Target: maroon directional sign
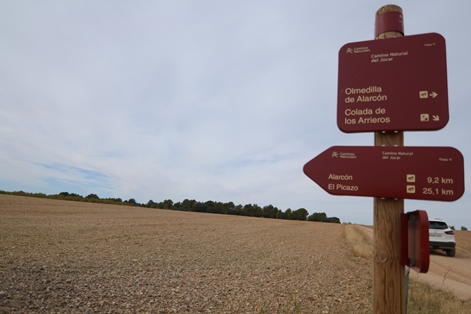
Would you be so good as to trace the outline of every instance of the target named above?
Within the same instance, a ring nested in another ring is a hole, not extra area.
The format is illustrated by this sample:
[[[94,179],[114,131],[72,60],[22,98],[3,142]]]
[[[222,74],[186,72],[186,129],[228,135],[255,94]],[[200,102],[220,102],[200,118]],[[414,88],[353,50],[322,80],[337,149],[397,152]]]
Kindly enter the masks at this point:
[[[445,38],[436,33],[350,43],[343,46],[339,52],[337,124],[342,132],[411,131],[437,130],[443,128],[449,120]]]
[[[457,149],[450,147],[412,147],[380,146],[334,146],[326,150],[306,164],[303,169],[305,174],[330,194],[337,195],[363,196],[446,201],[454,201],[460,198],[464,192],[464,160],[462,155]]]

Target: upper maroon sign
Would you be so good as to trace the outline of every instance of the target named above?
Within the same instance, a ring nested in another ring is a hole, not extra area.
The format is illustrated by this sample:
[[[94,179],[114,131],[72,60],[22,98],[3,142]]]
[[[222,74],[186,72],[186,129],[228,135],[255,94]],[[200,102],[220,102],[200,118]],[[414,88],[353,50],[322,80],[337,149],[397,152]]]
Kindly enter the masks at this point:
[[[337,123],[342,132],[411,131],[437,130],[443,128],[449,121],[445,38],[436,33],[425,34],[369,41],[350,43],[345,45],[339,50],[338,98]]]
[[[386,146],[333,146],[310,161],[304,167],[304,173],[330,194],[339,195],[366,196],[377,197],[448,201],[454,201],[460,198],[464,192],[464,160],[462,155],[457,149],[450,147],[408,147]]]

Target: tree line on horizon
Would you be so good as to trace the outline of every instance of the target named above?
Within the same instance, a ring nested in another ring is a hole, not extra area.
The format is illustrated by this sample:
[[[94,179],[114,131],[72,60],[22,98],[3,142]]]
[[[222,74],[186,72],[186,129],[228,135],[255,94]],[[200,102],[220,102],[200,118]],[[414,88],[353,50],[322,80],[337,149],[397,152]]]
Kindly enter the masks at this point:
[[[145,204],[140,204],[133,198],[124,201],[120,198],[101,198],[96,194],[90,194],[84,197],[76,193],[62,192],[58,194],[47,195],[43,193],[29,193],[21,191],[12,192],[0,191],[1,194],[10,194],[15,195],[66,200],[99,203],[129,205],[150,208],[185,211],[236,215],[279,219],[312,221],[334,223],[340,223],[339,217],[327,217],[326,213],[322,212],[317,212],[310,215],[305,208],[300,208],[296,210],[289,208],[284,211],[270,204],[262,207],[256,204],[236,205],[232,202],[226,202],[226,203],[214,201],[198,202],[200,201],[186,199],[180,202],[174,203],[171,199],[167,199],[161,202],[155,202],[151,199]]]

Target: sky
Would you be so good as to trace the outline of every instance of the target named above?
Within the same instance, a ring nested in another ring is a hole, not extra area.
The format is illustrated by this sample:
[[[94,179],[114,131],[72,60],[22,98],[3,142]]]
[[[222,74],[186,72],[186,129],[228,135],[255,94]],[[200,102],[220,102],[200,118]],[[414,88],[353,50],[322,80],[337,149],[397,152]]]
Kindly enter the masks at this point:
[[[374,146],[374,133],[342,133],[336,124],[337,106],[338,55],[340,47],[348,43],[374,39],[375,12],[388,3],[370,0],[350,1],[279,0],[241,1],[192,0],[170,1],[58,1],[0,1],[0,190],[55,194],[65,191],[85,196],[93,193],[102,198],[118,197],[124,200],[133,198],[138,202],[193,199],[203,202],[209,200],[239,204],[273,205],[283,210],[305,208],[310,212],[324,212],[345,222],[373,224],[373,197],[332,196],[303,174],[303,165],[332,145]],[[452,146],[461,151],[465,159],[465,178],[468,183],[471,156],[470,107],[471,38],[465,34],[471,29],[471,2],[466,0],[449,1],[395,1],[403,9],[405,35],[437,32],[446,39],[450,121],[441,131],[405,132],[405,146]],[[457,228],[465,226],[471,230],[471,196],[466,193],[456,202],[405,200],[405,211],[426,210],[429,216],[440,218]]]

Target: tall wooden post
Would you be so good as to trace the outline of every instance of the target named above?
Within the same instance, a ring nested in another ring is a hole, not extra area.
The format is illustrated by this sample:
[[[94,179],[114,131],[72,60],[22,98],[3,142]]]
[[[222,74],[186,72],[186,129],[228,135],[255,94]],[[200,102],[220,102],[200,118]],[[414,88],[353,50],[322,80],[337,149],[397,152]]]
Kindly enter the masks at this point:
[[[405,314],[405,269],[401,262],[401,216],[404,212],[404,199],[390,199],[374,198],[374,267],[373,290],[373,313],[378,314]],[[387,5],[376,11],[375,39],[381,40],[389,38],[403,36],[402,14],[402,10],[399,6],[393,5]],[[404,146],[404,137],[403,132],[391,132],[385,133],[375,132],[375,146]]]

